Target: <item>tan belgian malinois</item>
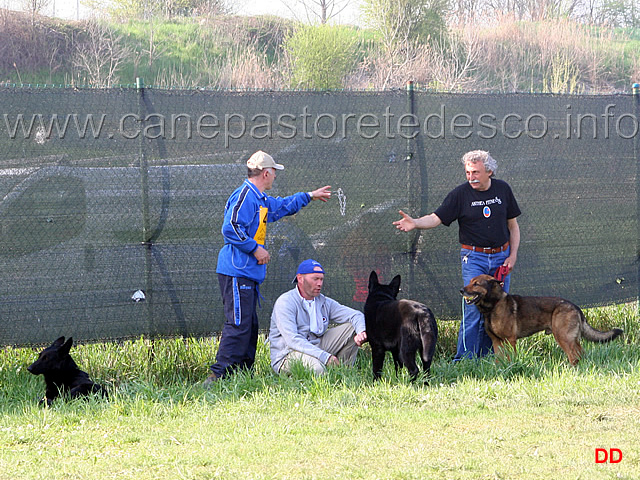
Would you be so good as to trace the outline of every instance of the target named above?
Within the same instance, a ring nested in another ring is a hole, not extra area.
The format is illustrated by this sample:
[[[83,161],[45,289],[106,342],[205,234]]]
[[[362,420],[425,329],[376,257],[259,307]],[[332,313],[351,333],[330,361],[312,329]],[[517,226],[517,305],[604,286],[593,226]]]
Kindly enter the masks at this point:
[[[470,283],[460,290],[467,304],[474,304],[485,317],[485,329],[493,342],[494,352],[498,352],[505,341],[509,343],[515,352],[517,339],[526,337],[544,330],[546,334],[552,334],[560,346],[566,353],[571,364],[576,365],[583,352],[580,342],[581,337],[593,342],[603,343],[611,341],[623,333],[621,329],[615,328],[606,332],[598,331],[588,324],[581,309],[573,303],[558,297],[542,297],[511,295],[504,291],[500,281],[489,275],[480,275],[473,278]]]

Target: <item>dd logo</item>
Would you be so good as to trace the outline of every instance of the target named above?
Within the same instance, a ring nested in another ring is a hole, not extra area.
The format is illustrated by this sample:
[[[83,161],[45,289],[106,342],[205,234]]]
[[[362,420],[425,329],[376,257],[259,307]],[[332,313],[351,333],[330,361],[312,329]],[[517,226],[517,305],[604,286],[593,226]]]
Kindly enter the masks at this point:
[[[612,464],[621,462],[623,456],[621,450],[617,448],[610,448],[609,450],[602,448],[595,448],[595,463],[608,463]]]

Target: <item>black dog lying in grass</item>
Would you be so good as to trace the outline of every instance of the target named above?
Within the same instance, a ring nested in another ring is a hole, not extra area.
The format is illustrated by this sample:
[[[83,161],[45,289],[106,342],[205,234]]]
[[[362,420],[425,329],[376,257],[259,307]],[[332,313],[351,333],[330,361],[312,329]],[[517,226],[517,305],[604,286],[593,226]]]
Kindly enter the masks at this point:
[[[108,396],[106,389],[102,386],[93,382],[87,373],[79,369],[76,363],[69,354],[73,341],[71,337],[65,342],[65,337],[61,336],[41,352],[37,360],[27,368],[29,372],[35,375],[44,375],[46,386],[45,396],[39,403],[46,402],[48,406],[60,395],[68,395],[72,398],[88,395],[92,393],[99,393],[104,397]]]
[[[400,275],[395,276],[389,285],[380,284],[376,272],[372,270],[369,280],[369,292],[364,308],[367,335],[372,351],[372,362],[374,379],[379,379],[382,372],[386,351],[391,351],[397,373],[399,366],[406,366],[413,380],[417,377],[419,371],[416,361],[416,352],[420,353],[422,360],[424,373],[428,375],[434,354],[438,335],[437,323],[433,314],[427,306],[415,301],[403,299],[397,300],[401,279]]]

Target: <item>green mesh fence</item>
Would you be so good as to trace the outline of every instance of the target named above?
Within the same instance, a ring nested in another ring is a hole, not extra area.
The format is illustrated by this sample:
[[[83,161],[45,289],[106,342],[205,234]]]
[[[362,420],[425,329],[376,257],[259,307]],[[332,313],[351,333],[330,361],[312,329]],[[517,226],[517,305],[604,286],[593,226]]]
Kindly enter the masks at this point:
[[[215,273],[223,208],[228,195],[246,178],[245,160],[258,148],[268,152],[285,165],[270,194],[283,196],[329,184],[335,193],[329,203],[314,202],[294,216],[268,226],[268,247],[272,259],[262,288],[261,326],[267,328],[273,302],[290,287],[297,263],[308,257],[317,258],[328,272],[324,293],[358,309],[363,305],[369,273],[376,269],[386,283],[395,274],[403,275],[402,296],[427,303],[440,320],[459,319],[461,278],[456,224],[418,233],[401,233],[392,226],[399,208],[415,215],[432,213],[450,189],[465,181],[460,157],[468,150],[488,149],[499,162],[497,177],[509,181],[520,204],[522,243],[511,289],[515,294],[564,296],[584,307],[636,300],[638,294],[637,97],[631,95],[599,96],[434,94],[422,92],[224,92],[197,90],[118,89],[100,90],[0,87],[0,272],[0,344],[13,345],[47,343],[61,334],[85,341],[145,336],[204,336],[220,332],[224,317]],[[139,290],[146,299],[134,301]]]

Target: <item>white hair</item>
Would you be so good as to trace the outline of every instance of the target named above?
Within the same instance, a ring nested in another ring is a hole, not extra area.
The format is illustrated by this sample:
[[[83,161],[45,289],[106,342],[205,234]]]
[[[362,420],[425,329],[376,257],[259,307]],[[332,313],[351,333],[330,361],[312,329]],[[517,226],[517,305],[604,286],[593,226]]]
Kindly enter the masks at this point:
[[[483,163],[487,172],[490,171],[495,175],[497,171],[498,167],[497,162],[487,151],[479,150],[475,150],[465,153],[460,161],[465,165],[470,162],[474,163],[479,162]]]

